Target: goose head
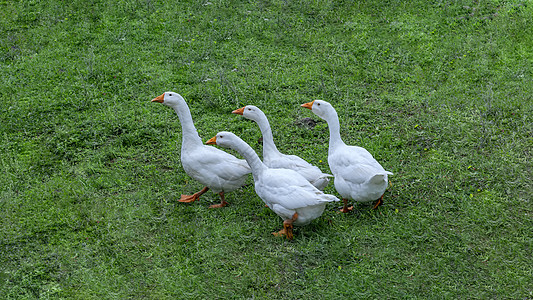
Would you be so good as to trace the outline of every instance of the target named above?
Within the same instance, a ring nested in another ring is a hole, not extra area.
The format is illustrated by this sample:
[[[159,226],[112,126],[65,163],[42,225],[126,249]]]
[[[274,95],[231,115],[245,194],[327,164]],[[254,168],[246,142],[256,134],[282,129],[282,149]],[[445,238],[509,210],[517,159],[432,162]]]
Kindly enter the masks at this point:
[[[328,116],[335,112],[333,106],[329,103],[325,101],[321,100],[315,100],[301,105],[302,107],[310,109],[315,114],[321,118],[325,120],[327,120]]]
[[[161,103],[167,106],[172,107],[178,106],[179,104],[184,102],[184,101],[183,97],[179,94],[174,92],[165,92],[165,93],[151,100],[151,102],[156,102]]]
[[[258,121],[265,117],[264,113],[258,108],[252,105],[248,105],[246,106],[236,110],[232,111],[232,113],[241,115],[246,118],[257,122]]]
[[[231,148],[238,142],[239,138],[234,134],[230,132],[224,131],[217,133],[217,135],[209,139],[206,143],[206,144],[211,145],[217,145],[221,146],[225,148]]]

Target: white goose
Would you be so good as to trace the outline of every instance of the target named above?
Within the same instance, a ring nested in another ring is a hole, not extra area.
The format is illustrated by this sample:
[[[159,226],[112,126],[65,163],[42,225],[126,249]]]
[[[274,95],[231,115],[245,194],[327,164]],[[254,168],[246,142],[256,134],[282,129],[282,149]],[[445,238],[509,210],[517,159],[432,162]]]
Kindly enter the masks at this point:
[[[366,202],[378,200],[374,208],[382,204],[383,195],[388,185],[388,175],[394,174],[385,170],[373,157],[366,149],[356,146],[348,146],[342,140],[340,134],[340,128],[338,116],[335,110],[331,104],[325,101],[320,100],[316,100],[311,102],[303,104],[301,106],[312,110],[316,115],[325,120],[328,124],[330,136],[328,155],[328,164],[334,176],[334,184],[336,189],[343,198],[344,206],[341,212],[347,212],[354,208],[346,206],[349,198],[358,202]]]
[[[289,239],[293,239],[292,225],[300,226],[309,224],[313,220],[321,216],[325,208],[326,203],[334,201],[339,201],[339,199],[333,195],[325,194],[309,183],[304,177],[294,170],[268,168],[259,158],[253,149],[241,139],[231,132],[220,132],[205,143],[210,144],[214,144],[233,149],[240,153],[247,161],[251,168],[257,195],[263,200],[265,204],[284,220],[284,226],[282,230],[272,233],[277,236],[284,235]]]
[[[295,170],[299,173],[318,189],[323,190],[329,182],[329,177],[333,177],[332,175],[324,173],[317,167],[309,163],[296,155],[288,155],[280,153],[275,144],[269,122],[265,114],[258,108],[252,105],[249,105],[233,111],[233,113],[242,115],[246,118],[255,121],[260,128],[263,138],[263,163],[270,168],[282,168]]]
[[[189,203],[198,200],[200,196],[210,189],[219,194],[221,199],[221,203],[216,205],[211,205],[210,208],[223,207],[227,205],[225,198],[225,192],[230,192],[244,185],[246,179],[251,170],[246,161],[242,159],[238,159],[234,156],[216,148],[204,145],[195,128],[193,122],[188,106],[182,96],[173,92],[167,92],[151,100],[154,102],[159,102],[174,109],[180,120],[182,131],[181,160],[184,169],[187,174],[205,186],[202,190],[192,195],[181,195],[180,202],[185,202]]]

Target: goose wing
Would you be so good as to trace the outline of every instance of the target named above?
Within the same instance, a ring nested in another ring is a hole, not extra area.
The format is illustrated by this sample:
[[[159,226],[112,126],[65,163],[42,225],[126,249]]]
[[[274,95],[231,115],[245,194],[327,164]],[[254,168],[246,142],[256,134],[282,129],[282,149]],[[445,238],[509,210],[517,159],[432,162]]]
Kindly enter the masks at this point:
[[[203,146],[197,151],[191,151],[182,156],[182,163],[188,174],[192,177],[210,177],[228,181],[235,180],[251,172],[251,170],[245,160],[236,158],[236,157],[219,149],[209,146]]]
[[[283,169],[269,169],[263,176],[256,186],[256,191],[264,201],[271,205],[277,204],[292,210],[299,208],[316,205],[324,202],[339,201],[335,196],[331,195],[325,194],[312,185],[302,176],[293,170]]]

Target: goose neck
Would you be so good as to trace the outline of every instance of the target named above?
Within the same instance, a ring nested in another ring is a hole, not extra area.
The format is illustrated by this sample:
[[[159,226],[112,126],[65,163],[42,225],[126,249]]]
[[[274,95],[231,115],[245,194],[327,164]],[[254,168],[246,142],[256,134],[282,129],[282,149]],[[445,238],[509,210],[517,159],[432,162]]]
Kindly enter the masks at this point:
[[[248,144],[243,141],[239,139],[235,144],[231,146],[231,148],[241,154],[247,162],[251,169],[252,169],[252,173],[255,181],[260,175],[263,171],[267,169],[267,168],[260,159],[256,152]]]
[[[175,111],[180,121],[182,129],[182,149],[185,149],[189,147],[202,145],[202,141],[198,134],[193,122],[191,114],[189,109],[187,105],[176,105],[172,107]]]
[[[269,154],[279,154],[279,151],[276,146],[274,142],[272,131],[269,123],[267,118],[263,114],[262,118],[259,118],[256,122],[258,125],[262,134],[263,140],[263,156],[264,158],[269,156]]]
[[[340,125],[338,117],[336,111],[332,111],[325,118],[328,124],[329,131],[330,137],[329,146],[331,150],[331,148],[344,143],[342,140],[340,133]]]

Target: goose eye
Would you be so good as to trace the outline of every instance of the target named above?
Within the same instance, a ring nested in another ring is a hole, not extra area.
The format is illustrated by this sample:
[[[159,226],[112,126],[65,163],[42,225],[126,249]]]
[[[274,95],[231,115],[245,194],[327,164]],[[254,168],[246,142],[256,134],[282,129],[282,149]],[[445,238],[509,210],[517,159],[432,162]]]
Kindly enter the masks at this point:
[[[169,93],[169,96],[172,96],[172,93]]]
[[[320,103],[317,103],[317,106],[320,106]]]
[[[251,111],[251,108],[248,108],[249,111]]]

